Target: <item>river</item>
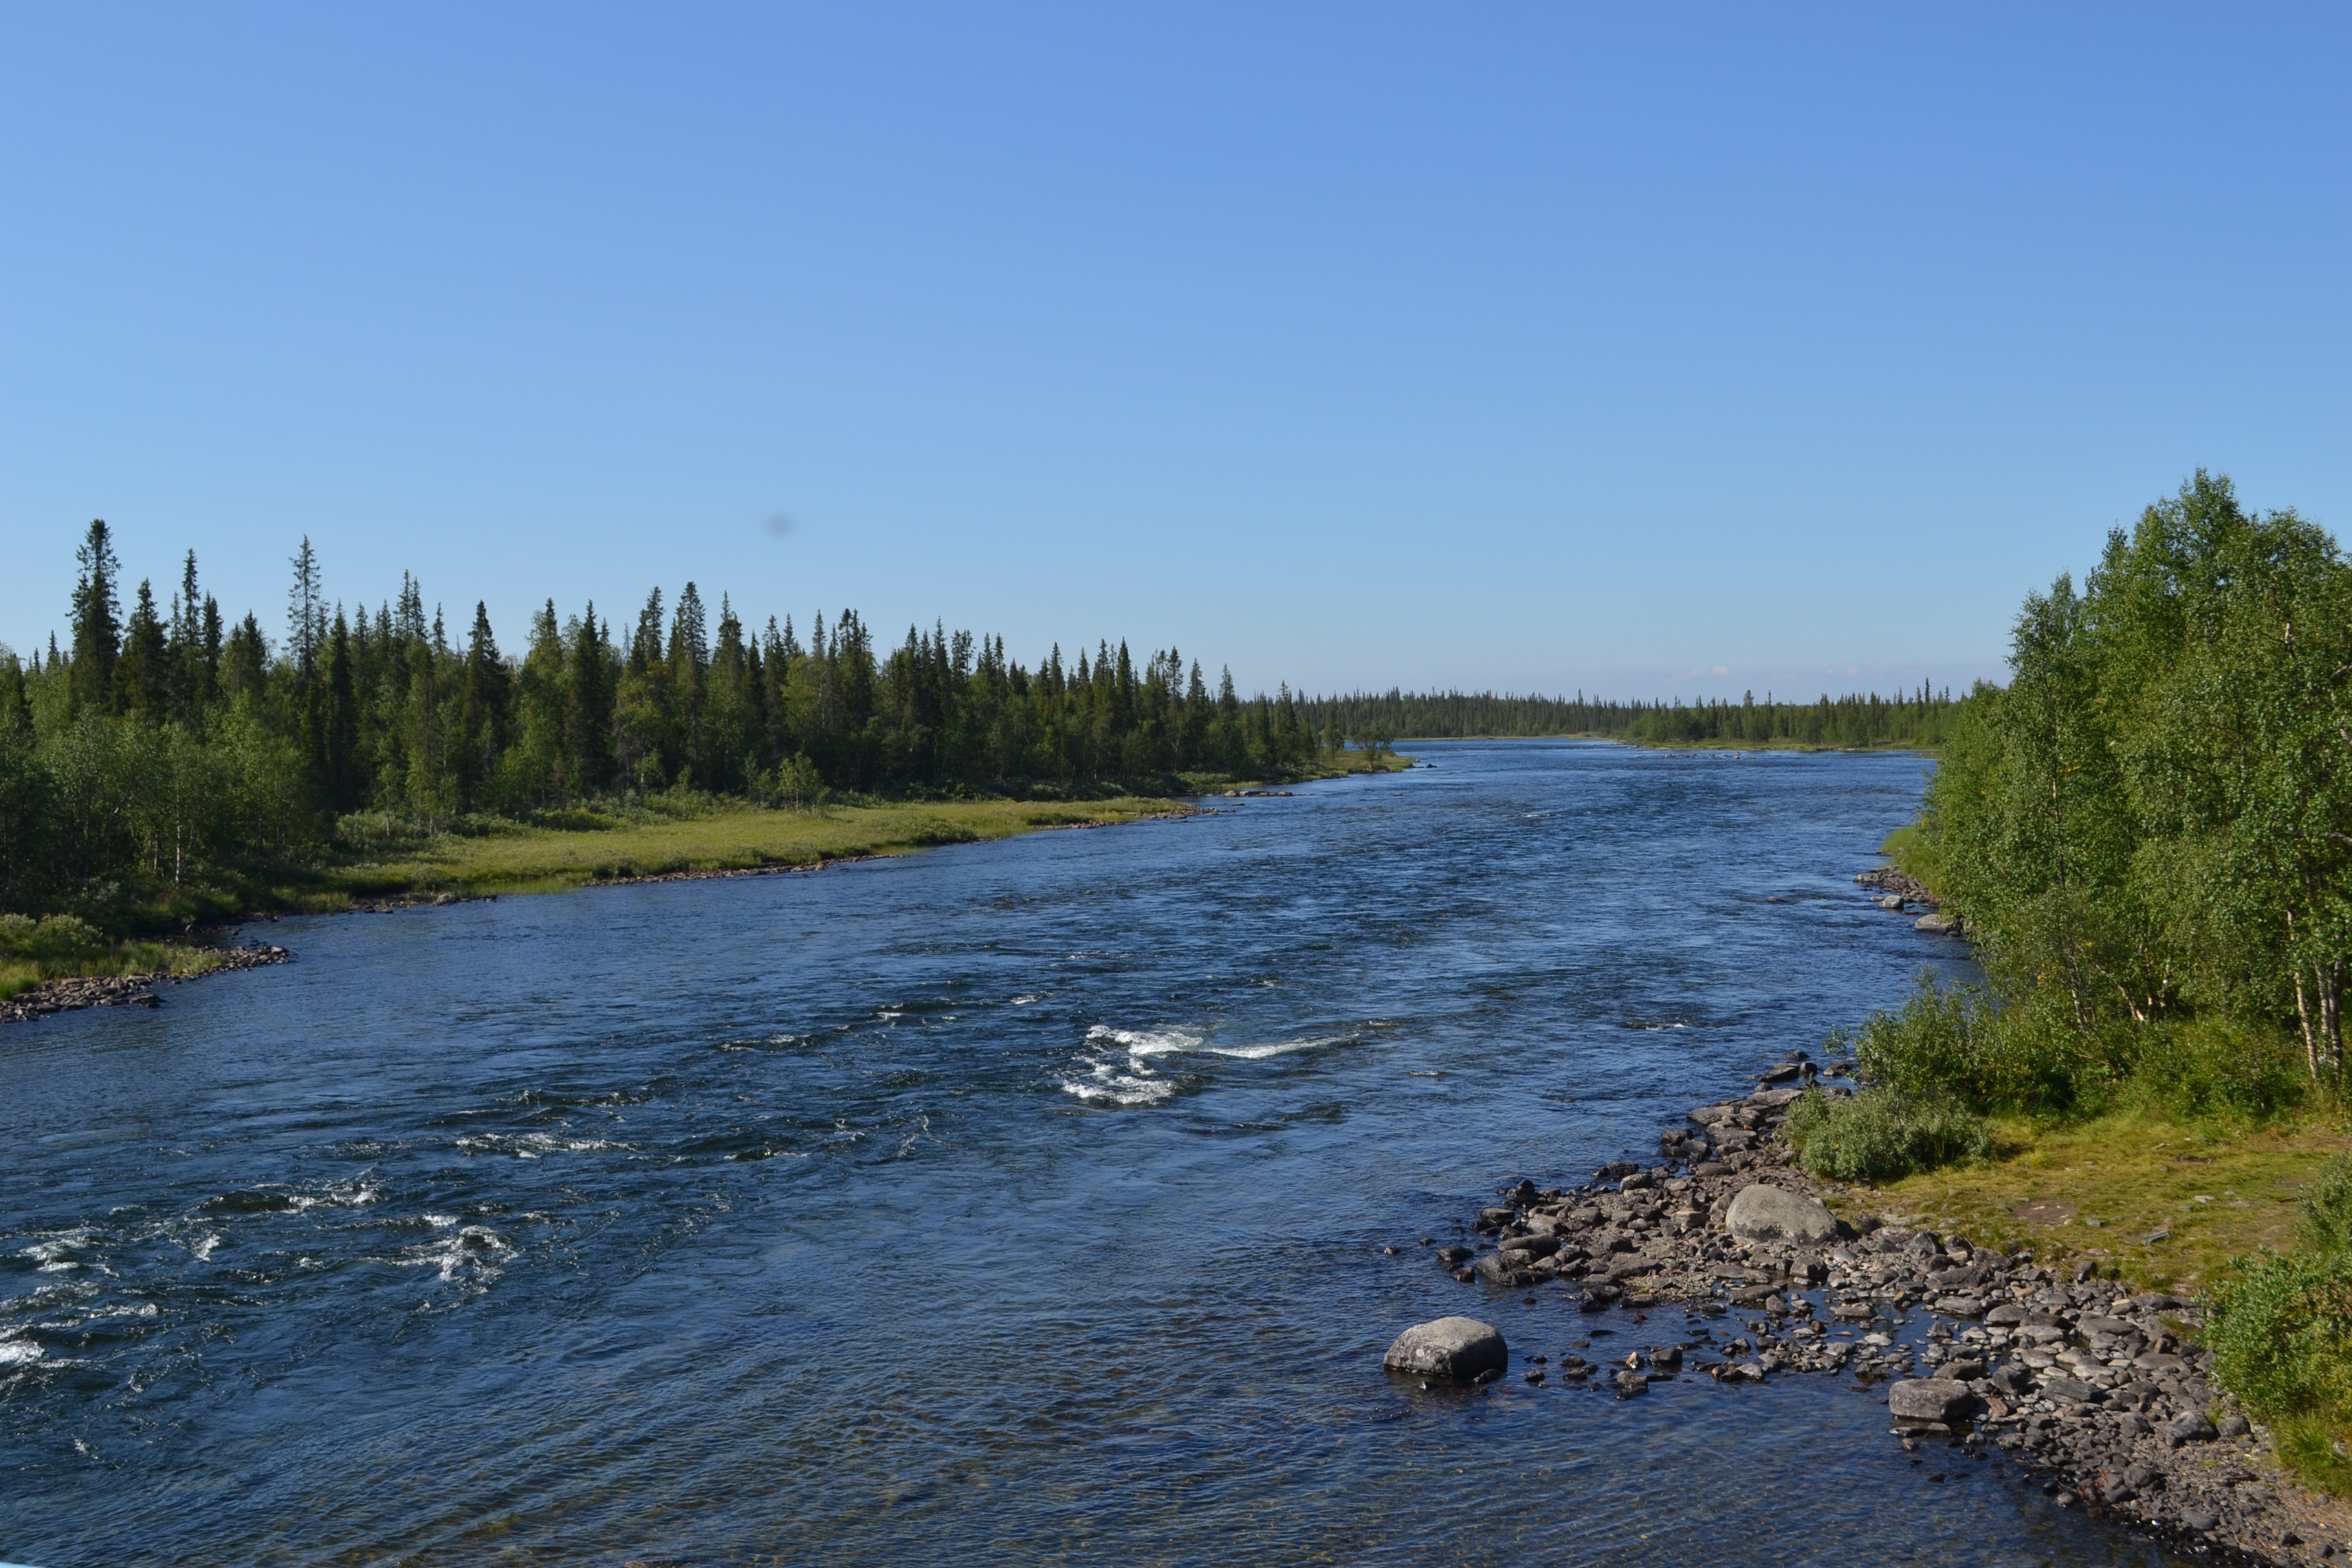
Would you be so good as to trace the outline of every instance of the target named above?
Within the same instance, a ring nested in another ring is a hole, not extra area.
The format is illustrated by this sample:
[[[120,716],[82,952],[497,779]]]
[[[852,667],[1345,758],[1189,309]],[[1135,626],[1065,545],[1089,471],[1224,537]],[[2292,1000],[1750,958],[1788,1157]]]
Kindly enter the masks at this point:
[[[297,963],[173,989],[161,1009],[61,1014],[0,1037],[0,1558],[54,1568],[156,1564],[974,1563],[2158,1563],[2154,1549],[2059,1510],[2004,1463],[1936,1458],[1928,1483],[1866,1393],[1818,1375],[1730,1389],[1694,1377],[1628,1400],[1520,1381],[1523,1356],[1657,1340],[1659,1327],[1454,1282],[1428,1254],[1507,1179],[1570,1182],[1864,1012],[1958,950],[1865,904],[1850,877],[1917,807],[1926,764],[1910,755],[1667,754],[1586,742],[1422,745],[1432,768],[1233,801],[1196,819],[1034,837],[789,875],[625,887],[268,926]],[[1481,1392],[1426,1391],[1381,1373],[1381,1352],[1407,1323],[1457,1311],[1488,1318],[1511,1340],[1513,1375]]]

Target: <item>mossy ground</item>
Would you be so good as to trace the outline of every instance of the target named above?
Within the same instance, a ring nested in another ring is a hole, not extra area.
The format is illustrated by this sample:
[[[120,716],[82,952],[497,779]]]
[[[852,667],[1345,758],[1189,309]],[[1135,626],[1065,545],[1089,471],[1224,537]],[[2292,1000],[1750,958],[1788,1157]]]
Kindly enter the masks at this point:
[[[2148,1112],[2125,1112],[2057,1127],[1997,1119],[1994,1158],[1982,1166],[1948,1167],[1879,1186],[1846,1188],[1832,1204],[1850,1215],[1869,1213],[2007,1247],[2031,1246],[2042,1260],[2089,1256],[2109,1271],[2138,1286],[2197,1293],[2225,1274],[2230,1260],[2268,1247],[2284,1250],[2293,1241],[2301,1202],[2326,1157],[2352,1149],[2339,1117],[2319,1115],[2264,1127],[2195,1124]]]

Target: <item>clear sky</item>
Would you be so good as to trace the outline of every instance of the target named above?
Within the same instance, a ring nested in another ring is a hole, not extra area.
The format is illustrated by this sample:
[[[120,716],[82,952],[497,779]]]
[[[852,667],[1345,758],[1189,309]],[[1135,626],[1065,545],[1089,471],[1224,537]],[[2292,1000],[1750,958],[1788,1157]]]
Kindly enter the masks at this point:
[[[690,578],[754,617],[857,605],[887,643],[915,619],[1004,632],[1016,657],[1118,635],[1229,664],[1244,687],[1465,686],[1644,695],[1946,682],[1996,672],[2015,604],[2200,465],[2231,472],[2250,502],[2352,521],[2349,9],[2340,6],[1253,4],[13,6],[0,12],[0,638],[24,650],[63,630],[76,533],[100,515],[117,528],[130,575],[170,579],[190,546],[224,605],[282,632],[286,559],[306,532],[322,551],[330,597],[376,603],[411,570],[460,627],[482,597],[509,650],[541,599],[620,616]]]

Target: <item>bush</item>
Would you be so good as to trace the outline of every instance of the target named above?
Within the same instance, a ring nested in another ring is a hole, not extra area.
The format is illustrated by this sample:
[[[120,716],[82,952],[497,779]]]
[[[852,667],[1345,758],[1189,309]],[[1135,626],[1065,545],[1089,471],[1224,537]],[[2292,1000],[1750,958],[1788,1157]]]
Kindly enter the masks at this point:
[[[1981,1160],[1990,1155],[1991,1137],[1982,1118],[1937,1092],[1914,1092],[1889,1086],[1873,1086],[1850,1099],[1830,1097],[1814,1088],[1790,1107],[1788,1133],[1805,1167],[1826,1179],[1884,1182],[1962,1160]]]
[[[26,915],[0,914],[0,956],[30,960],[75,960],[106,949],[110,945],[101,933],[79,918],[69,915],[50,915],[36,922]]]
[[[2352,1155],[2337,1155],[2323,1164],[2312,1193],[2304,1199],[2297,1237],[2298,1248],[2315,1256],[2337,1256],[2352,1253]]]
[[[2229,1114],[2252,1118],[2263,1118],[2300,1101],[2307,1087],[2299,1045],[2278,1030],[2216,1017],[2166,1022],[2137,1030],[2131,1077],[2139,1093],[2168,1109],[2194,1115]]]
[[[2217,1289],[2208,1336],[2220,1381],[2235,1392],[2251,1413],[2276,1426],[2279,1457],[2305,1478],[2339,1494],[2352,1494],[2352,1469],[2335,1443],[2338,1434],[2352,1428],[2352,1156],[2339,1155],[2327,1161],[2303,1205],[2296,1252],[2284,1256],[2272,1251],[2237,1264],[2238,1277]]]
[[[2242,1266],[2240,1275],[2216,1291],[2209,1337],[2219,1376],[2255,1415],[2270,1420],[2315,1416],[2337,1426],[2352,1412],[2352,1259],[2340,1252],[2329,1254],[2267,1254]]]
[[[1974,1112],[2095,1112],[2111,1097],[2136,1050],[2133,1038],[2112,1026],[2079,1027],[2046,990],[2032,993],[2015,1005],[1998,1006],[1981,987],[1941,984],[1932,970],[1922,970],[1900,1009],[1871,1013],[1852,1043],[1864,1081],[1915,1095],[1947,1095]],[[1833,1037],[1832,1050],[1847,1043]]]

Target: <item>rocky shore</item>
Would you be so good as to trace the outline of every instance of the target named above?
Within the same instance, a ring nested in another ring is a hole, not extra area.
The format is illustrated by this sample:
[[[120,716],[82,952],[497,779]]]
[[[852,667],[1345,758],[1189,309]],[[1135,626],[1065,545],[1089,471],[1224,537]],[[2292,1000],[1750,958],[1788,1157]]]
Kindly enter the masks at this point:
[[[1890,866],[1858,873],[1853,880],[1858,884],[1880,890],[1876,902],[1882,908],[1896,912],[1923,911],[1914,922],[1915,928],[1927,934],[1962,936],[1960,921],[1941,912],[1940,901],[1923,882]]]
[[[68,977],[45,981],[0,1002],[0,1022],[25,1021],[51,1014],[99,1006],[133,1005],[152,1008],[161,1006],[158,986],[288,962],[292,956],[284,947],[262,944],[215,949],[220,962],[199,972],[183,975],[163,971],[112,977]]]
[[[1613,1162],[1574,1186],[1509,1186],[1435,1256],[1454,1279],[1494,1291],[1557,1292],[1583,1312],[1684,1311],[1683,1331],[1603,1364],[1571,1354],[1522,1365],[1522,1377],[1635,1397],[1654,1383],[1703,1376],[1731,1386],[1801,1374],[1835,1375],[1889,1406],[1891,1434],[1933,1482],[1955,1464],[2001,1459],[2025,1468],[2055,1507],[2079,1510],[2219,1561],[2289,1563],[2341,1559],[2352,1551],[2352,1510],[2298,1491],[2270,1454],[2266,1431],[2250,1423],[2210,1377],[2210,1355],[2195,1348],[2196,1305],[2101,1279],[2092,1260],[2042,1261],[2029,1249],[2009,1254],[1860,1212],[1840,1219],[1822,1200],[1863,1194],[1814,1180],[1793,1165],[1783,1128],[1789,1106],[1820,1071],[1794,1051],[1749,1095],[1696,1108],[1661,1137],[1658,1163]],[[1427,1375],[1460,1361],[1481,1382],[1507,1374],[1499,1345],[1474,1349],[1475,1320],[1453,1318],[1409,1331],[1389,1355],[1392,1371]]]

